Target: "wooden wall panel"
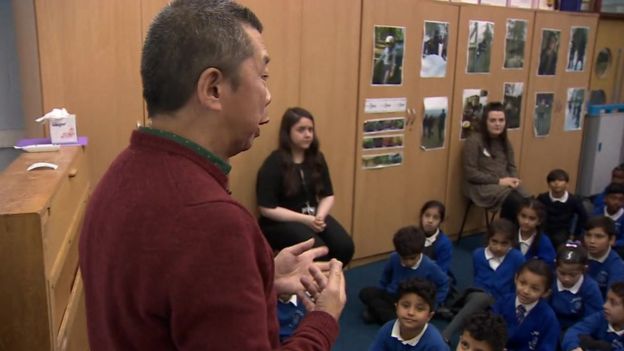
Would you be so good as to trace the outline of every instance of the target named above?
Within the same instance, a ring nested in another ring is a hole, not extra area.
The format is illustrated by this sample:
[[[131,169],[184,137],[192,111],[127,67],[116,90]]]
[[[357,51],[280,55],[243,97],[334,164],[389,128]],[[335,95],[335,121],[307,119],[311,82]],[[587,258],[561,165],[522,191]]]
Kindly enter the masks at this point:
[[[444,148],[426,150],[421,149],[421,138],[423,133],[424,97],[450,97],[452,93],[454,69],[458,9],[455,5],[429,1],[398,1],[364,1],[363,10],[360,68],[360,95],[358,99],[358,115],[355,168],[354,235],[356,243],[356,257],[361,258],[391,251],[393,234],[401,227],[418,223],[419,209],[425,201],[432,199],[444,200],[449,151],[448,143],[450,118],[446,119]],[[388,117],[406,117],[408,123],[404,135],[403,162],[400,166],[377,169],[363,169],[362,156],[387,152],[383,150],[362,150],[363,123],[368,120]],[[372,86],[374,25],[405,27],[405,32],[402,85],[398,86]],[[445,78],[420,78],[424,25],[425,21],[449,22],[447,73]],[[367,98],[392,98],[403,97],[407,99],[408,112],[384,113],[365,113],[364,106]],[[451,115],[452,111],[447,111],[447,116]]]
[[[567,97],[567,89],[574,87],[589,88],[589,80],[590,70],[593,65],[593,52],[598,16],[591,14],[544,12],[537,12],[534,30],[534,40],[532,48],[530,85],[528,90],[526,115],[528,122],[524,125],[522,145],[520,177],[527,189],[533,194],[537,194],[546,190],[546,176],[549,171],[555,168],[561,168],[567,171],[570,177],[569,189],[575,189],[577,177],[583,131],[564,131],[564,120]],[[561,29],[561,35],[556,72],[556,76],[537,76],[542,32],[543,28]],[[580,72],[566,72],[565,68],[567,63],[570,40],[570,26],[589,26],[589,36],[587,44],[586,63],[584,71]],[[540,138],[535,137],[533,129],[533,111],[535,104],[535,96],[536,92],[554,92],[554,105],[549,136]],[[587,89],[586,94],[586,100],[589,94]]]
[[[232,158],[233,169],[230,175],[230,182],[233,196],[251,211],[257,213],[255,189],[257,172],[264,160],[277,146],[278,130],[282,115],[286,108],[299,104],[300,88],[301,56],[301,32],[302,0],[277,0],[269,2],[261,0],[245,0],[239,2],[252,9],[262,22],[264,27],[263,37],[271,59],[269,66],[269,86],[272,96],[272,101],[269,107],[270,123],[261,127],[261,136],[255,140],[252,148]]]
[[[141,38],[140,3],[120,0],[103,1],[93,0],[59,0],[55,1],[37,0],[36,6],[43,104],[43,110],[48,111],[53,108],[64,107],[77,115],[77,125],[78,133],[89,137],[90,167],[94,184],[98,180],[114,158],[128,143],[130,133],[143,118],[139,64]]]
[[[39,59],[36,17],[33,0],[12,0],[11,4],[15,21],[16,43],[19,60],[20,78],[23,116],[25,133],[25,137],[32,138],[43,137],[44,133],[44,129],[39,123],[35,122],[36,118],[43,115],[41,84],[39,64]]]
[[[526,10],[496,7],[488,7],[468,5],[461,6],[460,12],[455,83],[453,102],[454,115],[452,116],[450,144],[449,170],[446,199],[448,218],[446,225],[447,233],[455,235],[459,230],[467,202],[463,194],[462,183],[463,179],[462,154],[463,142],[460,138],[463,104],[463,89],[484,89],[488,91],[488,102],[503,101],[505,82],[524,82],[524,97],[523,105],[527,99],[529,60],[532,43],[532,29],[534,18],[534,12]],[[494,32],[491,51],[490,73],[467,73],[469,24],[471,20],[494,22]],[[524,65],[522,69],[503,69],[506,35],[506,25],[507,19],[520,19],[528,21],[527,36]],[[508,136],[514,148],[516,161],[519,168],[522,129],[527,123],[525,118],[520,119],[520,128],[508,130]],[[484,226],[484,219],[483,210],[474,207],[470,212],[465,231],[481,230]],[[526,114],[526,106],[523,107],[521,116]]]
[[[357,105],[358,67],[355,63],[359,60],[361,2],[357,0],[335,1],[331,0],[303,1],[301,64],[300,93],[300,105],[312,112],[316,119],[316,130],[320,139],[321,147],[329,166],[336,199],[331,214],[336,217],[347,230],[351,230],[353,199],[353,191]]]
[[[624,101],[624,80],[621,79],[624,73],[624,34],[624,21],[612,19],[600,19],[598,23],[597,29],[595,49],[592,54],[594,64],[598,54],[602,49],[607,48],[611,49],[612,61],[603,78],[595,74],[594,66],[587,68],[591,70],[591,75],[590,90],[603,90],[606,95],[606,103],[616,103]],[[619,60],[619,71],[618,68],[618,58]],[[619,96],[614,95],[619,92]]]

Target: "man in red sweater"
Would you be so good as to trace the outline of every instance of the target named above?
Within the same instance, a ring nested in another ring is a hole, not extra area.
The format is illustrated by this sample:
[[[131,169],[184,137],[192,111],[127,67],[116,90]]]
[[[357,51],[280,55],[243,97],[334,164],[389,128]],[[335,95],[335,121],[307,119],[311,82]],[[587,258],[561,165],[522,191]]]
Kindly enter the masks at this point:
[[[334,260],[323,266],[314,264],[313,259],[327,254],[327,248],[313,249],[310,241],[285,249],[274,259],[254,217],[230,196],[228,186],[229,158],[249,148],[259,133],[259,126],[268,122],[266,107],[272,100],[266,84],[268,55],[261,36],[262,25],[251,11],[227,0],[174,0],[155,19],[148,33],[143,50],[141,71],[145,98],[152,127],[134,131],[128,148],[117,157],[94,191],[86,213],[80,244],[80,263],[85,288],[90,350],[329,350],[338,335],[338,320],[346,299],[341,264]],[[296,293],[303,299],[309,312],[292,337],[283,345],[279,345],[276,312],[277,293]]]

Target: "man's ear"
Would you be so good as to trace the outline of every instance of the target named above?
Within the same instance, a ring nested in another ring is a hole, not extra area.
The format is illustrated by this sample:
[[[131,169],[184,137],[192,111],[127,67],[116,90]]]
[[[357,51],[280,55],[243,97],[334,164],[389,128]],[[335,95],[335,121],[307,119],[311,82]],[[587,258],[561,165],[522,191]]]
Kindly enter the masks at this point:
[[[221,110],[221,95],[223,91],[223,86],[225,79],[222,72],[218,69],[213,67],[209,67],[202,72],[199,77],[196,86],[197,99],[201,105],[214,110]]]

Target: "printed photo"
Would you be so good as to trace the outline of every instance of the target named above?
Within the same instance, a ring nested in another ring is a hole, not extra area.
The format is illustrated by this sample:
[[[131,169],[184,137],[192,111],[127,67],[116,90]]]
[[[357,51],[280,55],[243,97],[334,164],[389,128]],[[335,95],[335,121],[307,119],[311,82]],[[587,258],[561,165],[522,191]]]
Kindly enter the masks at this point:
[[[469,21],[468,51],[467,53],[468,57],[466,69],[467,73],[490,73],[490,62],[494,31],[494,23],[485,21]]]
[[[446,77],[447,61],[448,35],[448,28],[449,24],[446,22],[441,22],[425,21],[424,26],[423,43],[421,65],[421,71],[420,76],[424,78],[435,77]]]
[[[515,82],[513,83],[504,83],[504,93],[503,104],[505,112],[505,116],[507,121],[507,129],[516,129],[520,127],[521,114],[521,110],[523,94],[523,90],[524,82]]]
[[[403,160],[403,156],[402,152],[397,152],[393,153],[389,153],[372,155],[362,155],[362,165],[364,169],[369,169],[384,168],[388,167],[401,165]]]
[[[482,115],[483,109],[487,103],[488,98],[488,94],[487,90],[477,89],[465,89],[463,92],[463,102],[462,119],[460,133],[460,139],[465,139],[472,133],[478,129],[479,122]]]
[[[589,29],[588,27],[580,27],[573,26],[571,27],[568,59],[566,69],[566,71],[579,72],[584,70],[585,65],[587,42],[588,41]]]
[[[569,88],[567,91],[567,97],[565,117],[564,128],[565,131],[581,130],[582,126],[582,118],[584,115],[585,93],[585,88]]]
[[[538,92],[536,95],[533,126],[534,128],[534,133],[536,137],[544,137],[549,135],[551,126],[552,116],[552,112],[554,100],[554,93]]]
[[[422,125],[421,148],[428,149],[443,148],[445,139],[446,122],[448,111],[448,97],[429,97],[424,99],[424,112]]]
[[[405,33],[405,27],[398,27],[374,26],[373,61],[372,85],[401,85],[403,77],[403,60]]]
[[[378,149],[395,148],[399,148],[403,147],[403,134],[399,135],[377,136],[364,137],[362,146],[364,150]]]
[[[507,19],[506,26],[505,55],[504,53],[504,69],[522,69],[524,66],[524,59],[525,47],[527,36],[528,21],[519,19]]]
[[[560,38],[560,30],[544,29],[542,32],[540,58],[538,70],[538,75],[556,75],[556,70],[558,53]]]
[[[388,118],[378,119],[366,120],[363,125],[363,130],[364,134],[374,134],[388,132],[404,131],[405,127],[405,117],[395,117],[393,118]]]

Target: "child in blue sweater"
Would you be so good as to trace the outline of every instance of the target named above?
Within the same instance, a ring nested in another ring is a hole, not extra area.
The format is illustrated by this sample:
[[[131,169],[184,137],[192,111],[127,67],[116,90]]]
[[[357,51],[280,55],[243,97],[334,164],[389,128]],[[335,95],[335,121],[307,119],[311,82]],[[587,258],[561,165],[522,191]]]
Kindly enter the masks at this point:
[[[402,282],[399,287],[398,298],[396,305],[396,311],[397,319],[389,321],[381,328],[369,350],[374,351],[426,351],[430,350],[441,351],[448,351],[449,347],[442,338],[438,330],[428,322],[433,318],[436,296],[435,287],[431,282],[418,278],[411,278]]]
[[[610,287],[604,307],[604,312],[597,312],[591,315],[569,328],[564,337],[562,343],[562,349],[566,351],[601,350],[624,351],[624,282],[617,282]]]
[[[611,182],[608,184],[615,183],[624,184],[624,163],[623,163],[612,169],[611,178]],[[604,201],[605,193],[604,191],[597,195],[594,199],[593,204],[593,208],[600,208],[604,206]]]
[[[363,315],[364,322],[376,322],[382,324],[396,318],[394,306],[396,302],[398,287],[401,282],[409,278],[418,277],[434,282],[437,292],[435,301],[439,304],[443,303],[446,298],[449,288],[447,276],[434,261],[422,254],[425,242],[425,235],[422,230],[414,226],[408,226],[398,230],[394,235],[393,242],[396,252],[391,254],[384,268],[378,287],[369,287],[361,289],[359,296],[366,308]]]
[[[609,217],[603,216],[589,218],[586,227],[586,231],[584,235],[584,244],[587,249],[589,256],[589,265],[588,274],[597,282],[604,299],[606,292],[608,288],[613,282],[624,281],[624,262],[616,252],[612,248],[616,236],[614,223]]]
[[[459,342],[456,351],[503,351],[507,340],[507,332],[504,320],[501,317],[490,312],[478,312],[468,318],[461,333]]]
[[[525,259],[521,252],[513,247],[516,236],[514,224],[505,219],[499,218],[492,221],[486,232],[487,238],[487,247],[474,250],[473,257],[474,279],[473,287],[466,290],[463,296],[454,305],[462,307],[457,314],[445,329],[442,334],[446,340],[450,340],[459,330],[467,317],[490,306],[497,300],[506,294],[513,293],[514,289],[514,275],[523,263]]]
[[[278,296],[277,310],[277,314],[280,327],[279,334],[280,342],[282,343],[293,334],[300,322],[306,314],[306,310],[303,302],[299,300],[296,294],[288,295],[290,294],[283,294]]]
[[[576,322],[589,315],[602,310],[603,299],[599,288],[596,282],[586,273],[588,262],[588,256],[586,251],[579,242],[567,242],[558,249],[556,264],[556,280],[552,287],[552,293],[549,298],[549,302],[555,313],[561,325],[562,331],[564,331]]]
[[[425,203],[422,207],[420,213],[420,226],[426,236],[423,253],[437,263],[444,273],[449,274],[449,270],[452,258],[452,242],[445,233],[441,231],[440,224],[444,221],[445,215],[445,207],[440,201],[432,200]]]
[[[544,300],[549,294],[553,279],[553,274],[550,266],[540,259],[529,259],[519,270],[515,278],[516,292],[508,295],[498,300],[493,307],[493,311],[501,315],[506,322],[509,338],[506,345],[508,351],[526,351],[530,350],[543,351],[555,351],[558,343],[560,330],[559,323],[554,312],[548,303]]]
[[[604,206],[594,208],[594,215],[602,216],[606,216],[612,219],[615,224],[616,236],[615,243],[612,245],[621,258],[624,256],[624,184],[612,183],[605,189]]]
[[[533,198],[527,198],[522,201],[519,207],[517,218],[519,227],[518,234],[518,243],[516,246],[522,253],[526,259],[537,258],[542,260],[554,268],[556,252],[548,236],[541,232],[541,226],[544,221],[546,214],[545,206],[539,201]]]

